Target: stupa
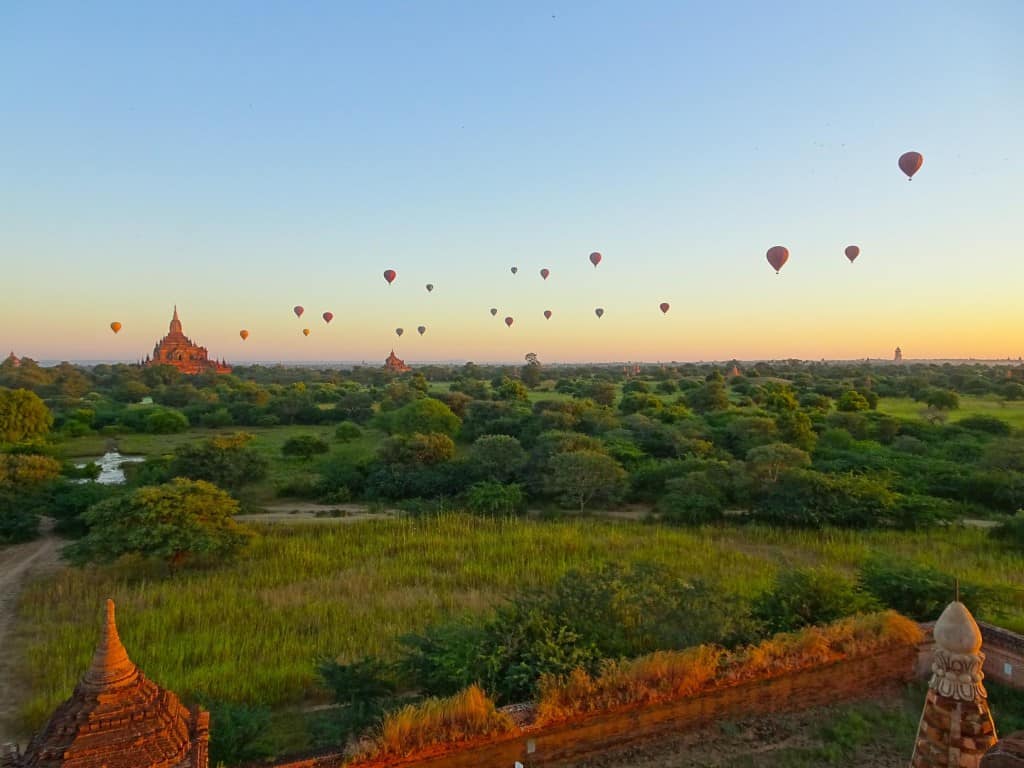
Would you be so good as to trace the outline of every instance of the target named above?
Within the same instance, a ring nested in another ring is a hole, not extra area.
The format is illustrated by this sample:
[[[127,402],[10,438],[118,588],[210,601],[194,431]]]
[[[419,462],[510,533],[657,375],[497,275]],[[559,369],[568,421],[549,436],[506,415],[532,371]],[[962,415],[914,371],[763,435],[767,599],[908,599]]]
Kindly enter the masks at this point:
[[[108,599],[103,630],[90,667],[76,687],[71,697],[57,708],[44,727],[32,738],[23,755],[8,746],[7,753],[0,758],[0,765],[16,768],[208,768],[209,713],[198,709],[190,710],[183,706],[177,696],[147,679],[129,658],[117,632],[113,601]]]
[[[410,371],[411,369],[404,361],[396,356],[393,349],[384,364],[385,370],[397,373],[402,373]]]
[[[144,364],[148,366],[159,365],[171,365],[186,374],[196,374],[209,372],[230,373],[232,369],[223,361],[209,360],[207,348],[197,345],[183,333],[182,325],[175,305],[167,336],[166,334],[155,346],[151,358],[148,356]]]

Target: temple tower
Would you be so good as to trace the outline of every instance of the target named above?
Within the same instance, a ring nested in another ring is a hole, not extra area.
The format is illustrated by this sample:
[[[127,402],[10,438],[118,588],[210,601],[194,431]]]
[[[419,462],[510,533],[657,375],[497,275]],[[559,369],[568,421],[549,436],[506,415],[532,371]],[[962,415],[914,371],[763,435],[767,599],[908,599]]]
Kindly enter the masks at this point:
[[[934,627],[935,651],[930,682],[911,761],[911,768],[980,768],[983,755],[996,742],[997,738],[983,683],[982,635],[978,626],[968,609],[958,599],[946,607]]]
[[[209,712],[185,708],[174,693],[163,689],[145,677],[129,657],[117,633],[113,601],[108,600],[103,630],[90,666],[69,699],[60,705],[43,728],[31,740],[23,756],[11,749],[3,758],[12,768],[208,768]]]
[[[183,334],[182,325],[178,315],[176,305],[174,307],[172,318],[169,325],[169,334]]]

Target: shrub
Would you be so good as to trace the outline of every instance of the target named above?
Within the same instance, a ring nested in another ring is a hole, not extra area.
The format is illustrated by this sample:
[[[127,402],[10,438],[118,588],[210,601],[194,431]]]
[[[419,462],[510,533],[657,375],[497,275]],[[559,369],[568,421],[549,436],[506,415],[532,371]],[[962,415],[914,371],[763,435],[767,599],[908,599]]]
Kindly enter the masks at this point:
[[[1008,545],[1024,552],[1024,510],[1021,510],[1013,517],[993,529],[991,534],[994,540],[1002,544]]]
[[[976,414],[964,418],[957,422],[957,426],[963,429],[990,434],[998,436],[1009,436],[1011,432],[1011,427],[1007,422],[997,417],[981,414]]]
[[[336,426],[335,433],[335,439],[341,442],[348,442],[359,439],[363,433],[361,428],[355,423],[351,421],[343,421]]]
[[[518,439],[508,435],[483,435],[474,442],[471,449],[471,459],[483,478],[501,481],[507,481],[517,476],[528,458]]]
[[[189,422],[184,414],[176,410],[157,409],[147,415],[143,424],[143,431],[152,434],[168,434],[184,432],[189,428]]]
[[[935,620],[948,603],[953,600],[955,591],[955,578],[950,575],[932,567],[911,562],[872,556],[862,565],[858,580],[861,588],[872,595],[881,603],[913,619],[920,621]],[[997,606],[997,595],[994,590],[963,582],[960,586],[960,598],[974,613],[985,613]]]
[[[299,435],[286,440],[281,449],[282,455],[289,457],[296,457],[307,461],[315,455],[327,453],[330,449],[329,445],[322,439],[314,435]]]
[[[428,466],[448,462],[455,456],[455,446],[453,440],[447,435],[440,433],[425,434],[415,433],[411,435],[400,435],[389,438],[382,442],[379,449],[379,455],[382,461],[387,464]]]
[[[356,735],[376,721],[384,714],[387,705],[394,696],[396,688],[391,668],[379,659],[371,657],[365,657],[349,664],[341,664],[332,659],[324,659],[317,663],[317,672],[323,684],[332,692],[335,703],[342,705],[339,715],[346,735]]]
[[[39,518],[35,510],[27,509],[18,497],[13,492],[0,489],[0,545],[19,543],[35,539],[38,535]]]
[[[210,761],[212,765],[235,764],[261,761],[273,755],[273,746],[266,735],[271,719],[271,711],[265,707],[227,702],[213,702],[206,705],[210,712],[211,723],[209,749]]]
[[[466,501],[468,509],[477,514],[500,515],[513,515],[522,511],[525,506],[525,496],[520,485],[486,481],[471,485],[467,492]]]
[[[510,717],[498,711],[494,703],[479,686],[472,685],[462,691],[445,699],[432,698],[416,705],[409,705],[385,716],[376,745],[367,757],[390,755],[405,755],[435,744],[450,744],[485,736],[492,736],[510,732],[516,727]]]
[[[882,482],[864,477],[827,475],[816,471],[798,469],[783,472],[778,481],[772,484],[754,500],[753,516],[775,524],[808,527],[818,527],[829,525],[863,528],[891,523],[892,512],[898,499]]]
[[[269,461],[249,444],[255,437],[244,432],[231,435],[214,437],[197,444],[191,443],[180,446],[176,451],[170,465],[169,474],[173,477],[185,477],[195,480],[204,480],[231,489],[236,489],[248,483],[258,481],[267,475]]]
[[[773,586],[754,603],[753,617],[762,622],[770,633],[793,631],[804,627],[833,621],[875,607],[874,600],[858,590],[857,585],[834,571],[818,568],[782,570],[776,576]]]
[[[669,480],[666,484],[666,493],[659,499],[655,508],[663,521],[674,524],[693,525],[700,525],[720,520],[725,508],[725,494],[720,484],[716,482],[704,471],[696,471],[677,479]]]

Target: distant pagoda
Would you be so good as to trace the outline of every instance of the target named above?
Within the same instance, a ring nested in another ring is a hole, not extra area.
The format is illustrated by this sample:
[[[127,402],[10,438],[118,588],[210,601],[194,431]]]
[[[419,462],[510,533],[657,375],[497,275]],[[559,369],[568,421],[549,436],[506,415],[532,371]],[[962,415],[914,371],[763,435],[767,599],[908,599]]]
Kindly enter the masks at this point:
[[[901,349],[899,346],[895,349],[894,356],[894,362],[900,363],[903,359],[903,354]]]
[[[171,365],[183,373],[192,375],[209,372],[222,373],[230,373],[232,368],[223,361],[209,360],[207,348],[197,345],[184,335],[175,305],[168,334],[156,344],[151,358],[147,357],[144,366]]]
[[[5,360],[4,359],[3,364],[12,367],[20,367],[21,363],[20,357],[19,359],[12,350]]]
[[[90,667],[68,700],[60,705],[43,728],[34,736],[23,754],[8,744],[0,758],[0,765],[16,768],[208,768],[209,712],[184,707],[177,696],[147,679],[129,658],[117,632],[113,601],[108,600],[103,630]]]
[[[383,365],[386,371],[397,373],[404,373],[410,371],[411,369],[402,359],[398,358],[393,349]]]

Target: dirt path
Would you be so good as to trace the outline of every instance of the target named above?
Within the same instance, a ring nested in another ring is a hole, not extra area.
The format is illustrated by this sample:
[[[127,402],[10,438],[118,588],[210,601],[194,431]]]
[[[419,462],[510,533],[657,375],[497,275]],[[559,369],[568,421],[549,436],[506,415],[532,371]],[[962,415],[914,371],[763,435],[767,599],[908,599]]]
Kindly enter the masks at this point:
[[[15,724],[19,701],[15,692],[19,690],[17,670],[19,659],[15,654],[16,615],[18,600],[22,590],[30,580],[63,567],[58,555],[64,541],[51,535],[49,525],[44,525],[44,536],[33,542],[0,548],[0,744],[14,739],[17,732]]]

